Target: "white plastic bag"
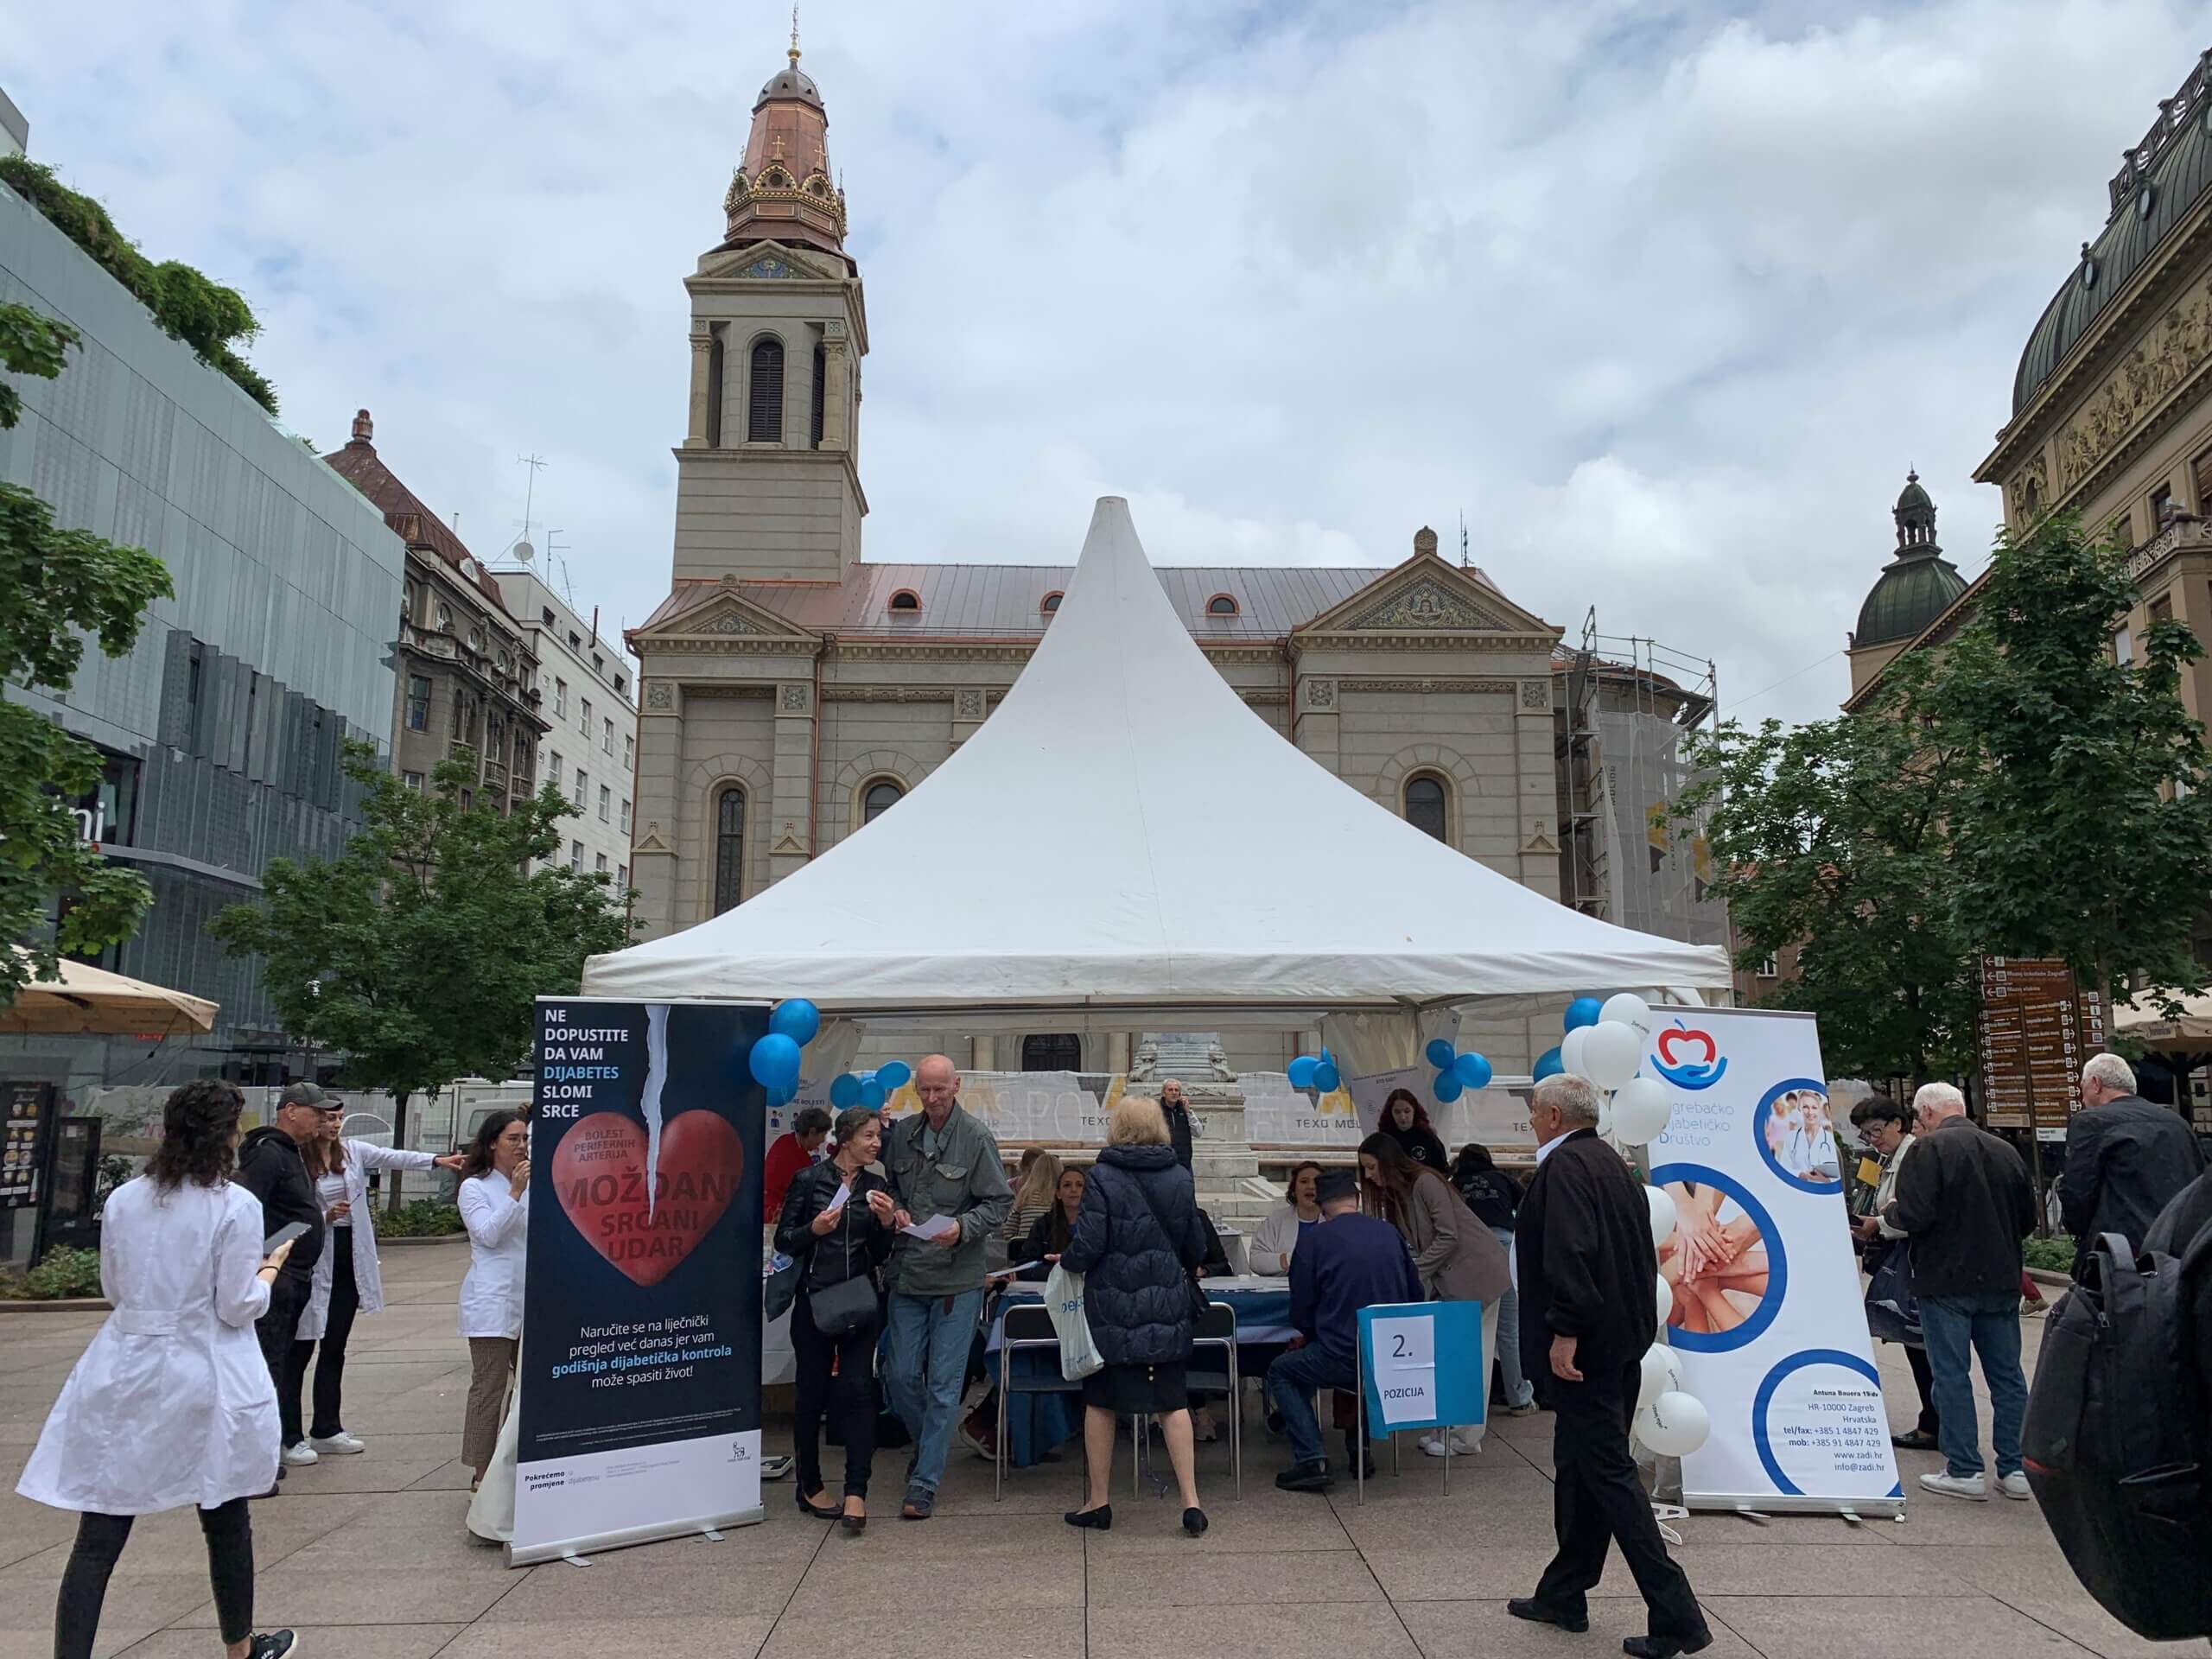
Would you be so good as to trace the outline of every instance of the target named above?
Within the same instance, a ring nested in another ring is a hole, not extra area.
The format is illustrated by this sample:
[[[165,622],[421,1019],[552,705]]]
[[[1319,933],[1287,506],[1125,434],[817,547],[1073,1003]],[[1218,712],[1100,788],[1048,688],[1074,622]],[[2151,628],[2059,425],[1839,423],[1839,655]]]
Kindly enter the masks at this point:
[[[1049,1274],[1045,1286],[1045,1303],[1059,1339],[1063,1379],[1077,1382],[1102,1370],[1104,1363],[1094,1344],[1084,1307],[1085,1274],[1070,1272],[1056,1263]]]

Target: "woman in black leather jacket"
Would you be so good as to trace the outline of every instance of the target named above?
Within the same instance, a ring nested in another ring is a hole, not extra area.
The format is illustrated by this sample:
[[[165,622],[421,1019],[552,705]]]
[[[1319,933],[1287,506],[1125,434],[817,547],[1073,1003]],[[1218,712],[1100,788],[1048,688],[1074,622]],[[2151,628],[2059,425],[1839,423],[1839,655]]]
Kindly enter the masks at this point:
[[[873,1365],[881,1321],[880,1306],[853,1330],[832,1336],[818,1331],[812,1314],[811,1295],[864,1274],[873,1282],[892,1245],[893,1201],[885,1181],[867,1167],[880,1157],[883,1128],[878,1113],[857,1106],[840,1114],[834,1127],[834,1155],[793,1177],[777,1228],[774,1245],[780,1253],[805,1262],[789,1325],[797,1368],[795,1438],[798,1506],[820,1519],[842,1519],[849,1534],[863,1529],[876,1413]],[[823,1415],[835,1414],[842,1431],[845,1460],[842,1508],[830,1505],[823,1478],[818,1441]]]

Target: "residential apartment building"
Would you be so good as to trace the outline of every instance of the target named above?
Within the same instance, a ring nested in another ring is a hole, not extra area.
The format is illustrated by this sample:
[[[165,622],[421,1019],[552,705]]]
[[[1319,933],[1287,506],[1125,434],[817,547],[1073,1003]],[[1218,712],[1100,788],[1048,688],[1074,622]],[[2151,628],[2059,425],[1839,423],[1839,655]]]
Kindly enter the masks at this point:
[[[578,813],[563,826],[565,842],[559,857],[575,869],[607,873],[623,891],[630,887],[637,758],[636,677],[622,641],[601,632],[596,611],[588,621],[536,571],[502,569],[497,579],[537,664],[538,709],[546,727],[539,741],[539,777],[556,785]]]

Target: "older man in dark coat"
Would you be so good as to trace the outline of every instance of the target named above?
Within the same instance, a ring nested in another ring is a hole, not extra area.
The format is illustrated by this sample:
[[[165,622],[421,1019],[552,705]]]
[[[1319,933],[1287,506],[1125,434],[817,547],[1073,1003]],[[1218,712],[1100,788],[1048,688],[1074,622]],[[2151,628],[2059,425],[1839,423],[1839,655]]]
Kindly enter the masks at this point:
[[[1558,1548],[1532,1597],[1508,1602],[1511,1615],[1579,1632],[1587,1629],[1586,1594],[1600,1581],[1609,1541],[1617,1541],[1648,1607],[1648,1634],[1623,1643],[1631,1659],[1668,1659],[1706,1649],[1713,1638],[1684,1573],[1667,1552],[1630,1449],[1630,1426],[1639,1386],[1640,1359],[1657,1337],[1657,1265],[1643,1186],[1618,1153],[1596,1134],[1599,1100],[1591,1084],[1579,1077],[1558,1074],[1538,1084],[1530,1105],[1540,1161],[1522,1206],[1516,1237],[1523,1370],[1554,1414],[1554,1529]]]

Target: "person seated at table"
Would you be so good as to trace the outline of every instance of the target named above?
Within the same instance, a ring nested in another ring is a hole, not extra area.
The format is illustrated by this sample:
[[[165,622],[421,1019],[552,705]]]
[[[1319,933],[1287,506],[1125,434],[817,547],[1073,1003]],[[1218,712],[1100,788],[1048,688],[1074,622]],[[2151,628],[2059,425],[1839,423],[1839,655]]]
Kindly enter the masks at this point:
[[[1012,1206],[1002,1236],[1010,1243],[1025,1240],[1037,1222],[1051,1212],[1064,1170],[1060,1159],[1040,1147],[1032,1147],[1023,1152],[1018,1164]],[[1017,1249],[1011,1259],[1024,1260]]]
[[[1321,1218],[1315,1185],[1322,1172],[1319,1164],[1306,1160],[1294,1166],[1287,1179],[1286,1204],[1262,1220],[1248,1250],[1248,1269],[1255,1275],[1279,1277],[1288,1274],[1292,1255],[1298,1243]]]
[[[1088,1178],[1082,1167],[1063,1166],[1048,1153],[1042,1159],[1057,1171],[1053,1185],[1054,1202],[1046,1209],[1035,1214],[1022,1240],[1010,1249],[1010,1264],[1020,1267],[1016,1277],[1024,1281],[1044,1281],[1071,1238],[1074,1221],[1079,1210]]]
[[[1352,1390],[1357,1385],[1357,1313],[1369,1306],[1426,1300],[1420,1277],[1399,1230],[1387,1221],[1361,1214],[1358,1178],[1349,1169],[1332,1169],[1319,1175],[1317,1196],[1323,1219],[1299,1245],[1292,1260],[1290,1322],[1296,1333],[1293,1345],[1268,1367],[1266,1387],[1271,1406],[1285,1424],[1294,1462],[1275,1478],[1278,1488],[1294,1491],[1321,1491],[1334,1483],[1325,1459],[1313,1398],[1318,1388]],[[1366,1460],[1369,1457],[1356,1432],[1348,1433],[1348,1452]]]

